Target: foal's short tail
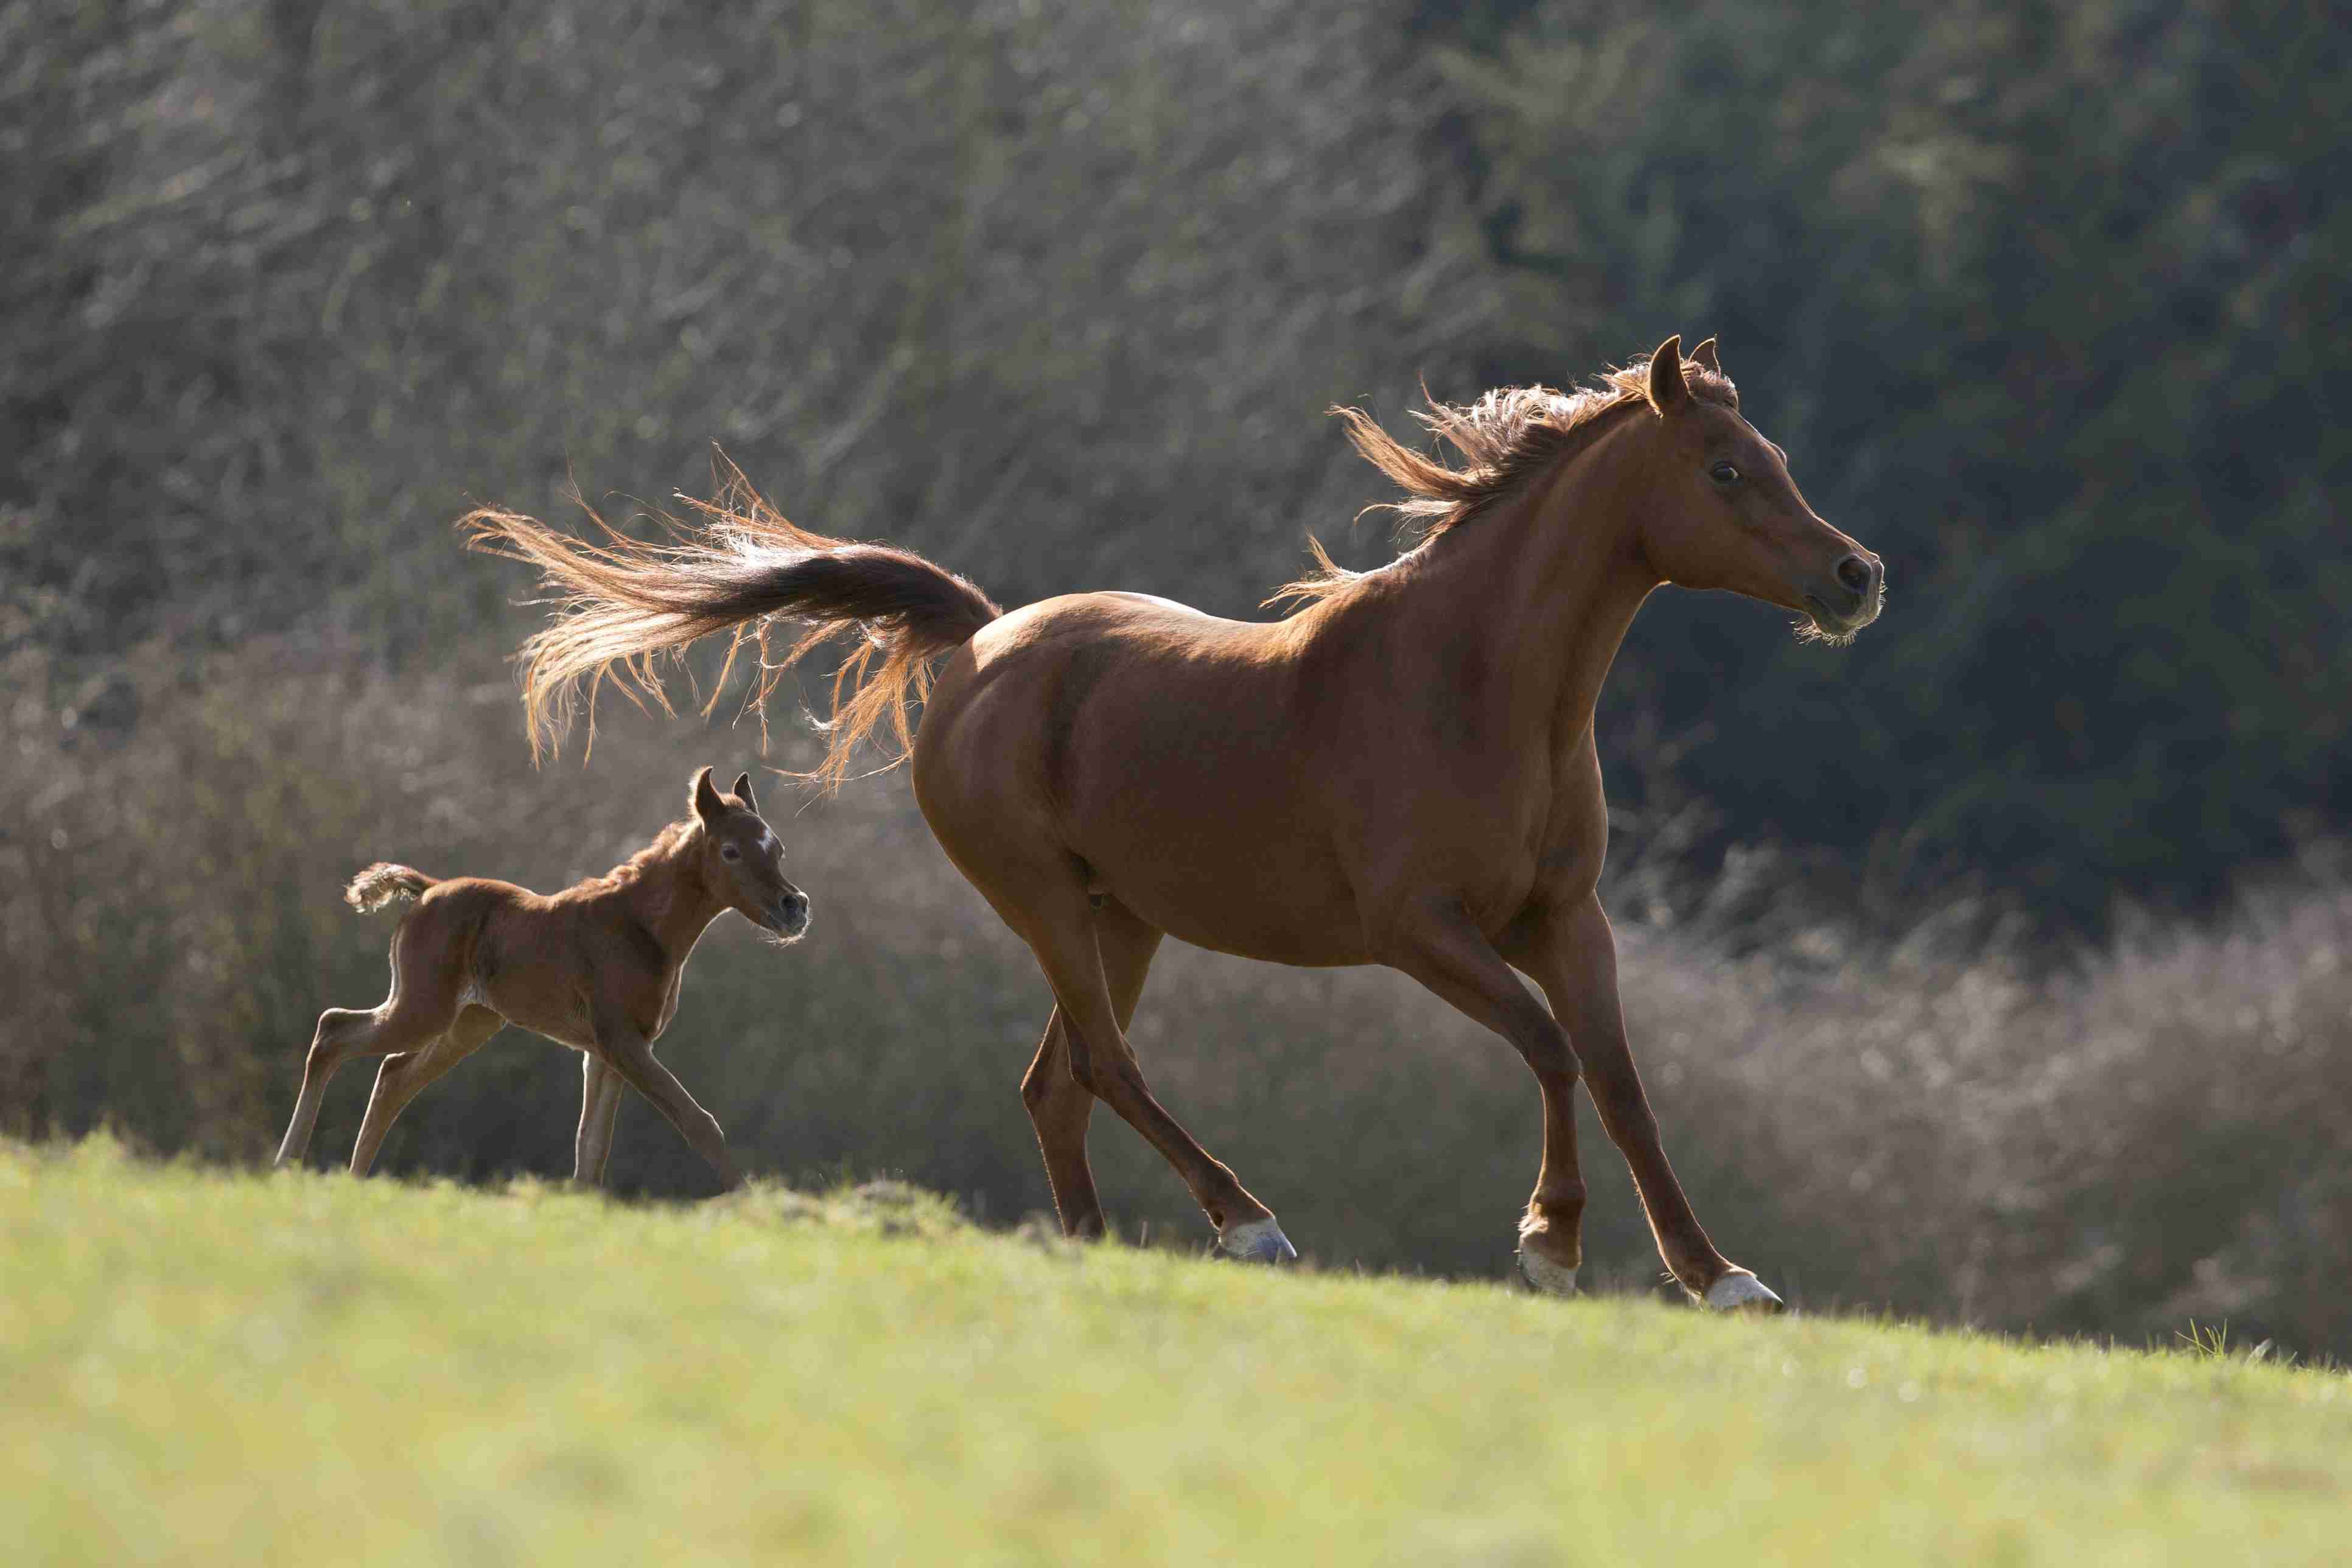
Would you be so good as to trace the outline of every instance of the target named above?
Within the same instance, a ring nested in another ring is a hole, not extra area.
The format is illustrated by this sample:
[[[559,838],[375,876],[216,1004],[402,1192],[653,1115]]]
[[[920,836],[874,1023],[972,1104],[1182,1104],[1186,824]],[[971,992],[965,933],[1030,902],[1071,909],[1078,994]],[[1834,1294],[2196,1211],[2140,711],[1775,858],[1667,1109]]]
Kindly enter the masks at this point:
[[[562,595],[555,620],[523,644],[524,699],[535,756],[559,746],[587,682],[593,741],[594,686],[611,672],[634,700],[640,694],[669,711],[656,659],[719,632],[731,633],[728,660],[703,710],[709,713],[739,652],[751,644],[759,668],[750,701],[758,707],[794,661],[838,634],[857,633],[858,641],[834,675],[829,752],[811,776],[831,789],[843,782],[857,744],[886,719],[902,756],[913,742],[908,705],[927,695],[932,659],[964,643],[1003,612],[978,586],[908,551],[824,537],[790,523],[722,457],[718,493],[711,501],[686,500],[698,516],[695,527],[665,518],[672,541],[654,545],[622,535],[581,502],[604,537],[589,542],[509,510],[478,509],[459,521],[475,547],[537,566]],[[769,658],[768,633],[776,620],[797,621],[796,637],[777,658]]]
[[[362,913],[372,912],[394,901],[418,896],[442,880],[404,866],[381,862],[369,865],[353,879],[345,890],[345,900]]]

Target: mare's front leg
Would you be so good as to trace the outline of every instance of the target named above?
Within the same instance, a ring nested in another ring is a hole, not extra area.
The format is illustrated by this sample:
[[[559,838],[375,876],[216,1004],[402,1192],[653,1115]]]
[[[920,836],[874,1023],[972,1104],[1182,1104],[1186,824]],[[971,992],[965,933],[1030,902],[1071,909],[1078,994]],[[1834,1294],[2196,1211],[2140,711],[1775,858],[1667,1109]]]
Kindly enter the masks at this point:
[[[618,1073],[594,1052],[583,1052],[583,1078],[581,1118],[575,1138],[575,1184],[601,1184],[604,1180],[624,1082]]]
[[[600,1004],[591,1016],[599,1053],[624,1081],[655,1105],[689,1143],[711,1166],[724,1188],[730,1190],[742,1186],[744,1179],[729,1152],[724,1134],[716,1119],[695,1100],[675,1076],[653,1056],[649,1041],[619,1007]]]
[[[1580,1067],[1567,1033],[1504,960],[1456,900],[1433,900],[1406,913],[1381,953],[1385,963],[1409,975],[1470,1018],[1501,1036],[1518,1051],[1539,1084],[1543,1111],[1543,1155],[1536,1188],[1521,1223],[1518,1265],[1523,1276],[1540,1291],[1573,1295],[1580,1260],[1580,1222],[1587,1194],[1579,1168],[1574,1097]]]
[[[1662,1146],[1659,1132],[1627,1042],[1618,990],[1613,933],[1597,896],[1589,896],[1565,910],[1546,912],[1510,941],[1507,957],[1537,980],[1574,1045],[1588,1088],[1604,1127],[1630,1167],[1665,1266],[1690,1294],[1707,1307],[1779,1310],[1781,1300],[1749,1271],[1730,1263],[1717,1250],[1692,1210]],[[1522,1229],[1529,1241],[1540,1243],[1556,1221],[1540,1182]],[[1552,1151],[1554,1084],[1546,1081],[1546,1171],[1549,1172]],[[1573,1147],[1572,1113],[1563,1110],[1571,1158]]]

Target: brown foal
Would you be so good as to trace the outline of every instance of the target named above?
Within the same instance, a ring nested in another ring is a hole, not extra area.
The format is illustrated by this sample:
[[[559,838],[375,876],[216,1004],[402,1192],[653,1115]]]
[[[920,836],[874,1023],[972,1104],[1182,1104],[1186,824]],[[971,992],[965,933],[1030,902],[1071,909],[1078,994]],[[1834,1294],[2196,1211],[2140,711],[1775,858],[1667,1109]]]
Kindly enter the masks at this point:
[[[1424,416],[1466,461],[1454,468],[1403,447],[1359,413],[1344,411],[1358,449],[1405,489],[1419,542],[1384,568],[1356,574],[1330,568],[1284,591],[1305,606],[1276,624],[1221,620],[1161,599],[1113,592],[1057,597],[1005,615],[972,584],[905,551],[829,539],[793,526],[740,480],[700,511],[704,531],[654,547],[611,533],[589,545],[514,513],[481,510],[468,518],[480,544],[536,564],[571,595],[568,611],[527,644],[526,699],[535,736],[560,734],[582,679],[610,668],[659,698],[655,657],[720,630],[763,644],[772,616],[808,627],[761,683],[834,631],[863,633],[837,679],[828,778],[840,779],[857,741],[887,718],[904,743],[908,700],[929,696],[912,751],[915,795],[941,847],[1036,955],[1056,1006],[1023,1087],[1065,1228],[1087,1235],[1104,1224],[1084,1144],[1092,1102],[1102,1100],[1169,1159],[1234,1256],[1273,1260],[1295,1255],[1271,1212],[1181,1126],[1149,1088],[1125,1032],[1162,934],[1226,952],[1296,965],[1388,964],[1412,976],[1520,1052],[1542,1093],[1543,1163],[1519,1231],[1519,1268],[1538,1289],[1573,1290],[1583,1205],[1572,1095],[1580,1078],[1634,1176],[1665,1266],[1695,1298],[1713,1307],[1777,1307],[1779,1298],[1716,1249],[1675,1178],[1625,1038],[1611,927],[1596,895],[1608,827],[1591,721],[1599,689],[1636,610],[1660,584],[1730,591],[1796,611],[1803,634],[1843,642],[1879,614],[1882,563],[1805,504],[1778,448],[1748,423],[1708,341],[1685,361],[1678,340],[1577,395],[1522,387]]]
[[[399,899],[421,896],[394,932],[392,994],[371,1012],[330,1008],[320,1018],[278,1164],[304,1159],[329,1079],[346,1058],[376,1055],[383,1058],[350,1163],[353,1175],[366,1175],[392,1123],[416,1095],[511,1023],[583,1053],[583,1095],[575,1146],[575,1181],[602,1183],[624,1084],[636,1089],[669,1120],[730,1189],[742,1184],[719,1124],[654,1056],[652,1047],[676,1014],[687,960],[706,927],[730,908],[787,943],[806,931],[810,900],[782,875],[782,846],[759,814],[747,773],[723,796],[705,767],[693,777],[690,815],[615,870],[547,897],[499,880],[434,878],[405,867],[379,862],[359,873],[345,898],[363,913]]]

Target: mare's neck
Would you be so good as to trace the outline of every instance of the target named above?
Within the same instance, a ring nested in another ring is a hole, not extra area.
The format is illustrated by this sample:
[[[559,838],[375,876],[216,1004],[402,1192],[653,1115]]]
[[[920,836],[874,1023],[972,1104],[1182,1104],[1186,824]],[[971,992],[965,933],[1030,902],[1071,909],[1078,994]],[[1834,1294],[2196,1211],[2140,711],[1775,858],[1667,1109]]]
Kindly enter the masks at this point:
[[[1402,599],[1404,613],[1427,623],[1420,633],[1436,646],[1472,653],[1455,660],[1455,673],[1475,672],[1456,697],[1503,745],[1520,756],[1537,749],[1560,758],[1580,746],[1590,730],[1601,687],[1638,609],[1660,581],[1643,556],[1637,542],[1642,488],[1626,458],[1632,426],[1620,422],[1510,501],[1429,546],[1429,559]]]

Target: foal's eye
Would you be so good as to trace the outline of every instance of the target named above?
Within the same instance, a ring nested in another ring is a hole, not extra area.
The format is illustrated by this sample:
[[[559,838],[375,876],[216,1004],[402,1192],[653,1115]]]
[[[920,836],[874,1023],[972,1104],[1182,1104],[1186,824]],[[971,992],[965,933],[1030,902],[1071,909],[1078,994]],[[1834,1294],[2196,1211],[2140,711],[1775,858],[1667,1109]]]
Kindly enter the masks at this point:
[[[1736,482],[1740,477],[1738,469],[1730,462],[1718,462],[1709,469],[1711,478],[1718,484],[1727,486]]]
[[[732,843],[722,845],[719,852],[722,859],[730,861],[740,859],[740,850]]]

